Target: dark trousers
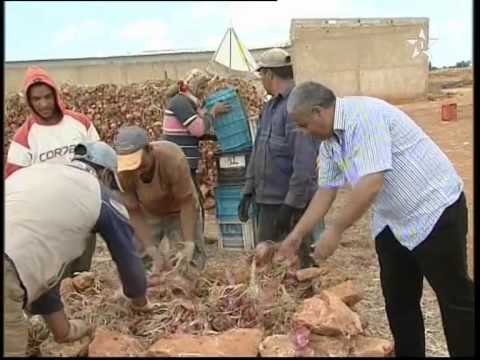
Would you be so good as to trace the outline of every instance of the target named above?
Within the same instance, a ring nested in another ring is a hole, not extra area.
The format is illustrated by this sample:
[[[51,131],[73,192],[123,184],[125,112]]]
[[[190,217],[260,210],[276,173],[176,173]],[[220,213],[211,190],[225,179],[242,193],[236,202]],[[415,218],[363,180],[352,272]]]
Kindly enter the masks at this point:
[[[385,299],[386,313],[394,340],[396,356],[425,357],[425,338],[423,317],[420,304],[423,288],[423,277],[427,279],[438,299],[445,335],[450,356],[474,356],[475,305],[473,281],[468,277],[466,255],[466,239],[468,219],[465,197],[463,192],[459,199],[445,210],[429,235],[421,244],[411,251],[399,244],[388,226],[376,237],[375,245],[380,265],[380,275],[383,294]]]
[[[89,235],[86,242],[87,246],[82,255],[70,263],[65,270],[62,278],[73,277],[75,272],[86,272],[90,271],[93,257],[95,252],[96,246],[96,234],[94,233]]]
[[[291,230],[292,231],[295,226],[298,222],[303,214],[305,209],[295,211],[291,219],[287,233],[280,233],[275,225],[276,217],[282,205],[258,204],[256,204],[257,214],[257,224],[258,224],[256,240],[257,244],[264,241],[269,240],[276,242],[282,242]],[[311,234],[304,238],[298,251],[299,258],[301,267],[304,268],[314,265],[313,259],[310,256],[312,249],[312,245],[314,242],[312,234]]]

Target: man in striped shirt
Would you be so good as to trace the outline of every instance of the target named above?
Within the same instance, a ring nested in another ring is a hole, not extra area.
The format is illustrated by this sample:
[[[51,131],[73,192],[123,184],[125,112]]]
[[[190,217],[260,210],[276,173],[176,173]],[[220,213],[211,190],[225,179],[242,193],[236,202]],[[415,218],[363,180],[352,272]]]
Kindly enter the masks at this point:
[[[319,153],[320,170],[318,191],[300,222],[284,241],[275,257],[276,262],[291,259],[301,240],[330,209],[339,187],[350,184],[352,188],[347,205],[336,220],[329,224],[317,244],[314,255],[318,259],[325,259],[335,251],[344,232],[372,206],[372,230],[380,266],[380,277],[387,315],[395,343],[396,356],[425,356],[425,343],[424,326],[420,303],[425,276],[438,297],[448,348],[451,356],[472,356],[474,352],[474,289],[472,280],[468,277],[466,259],[467,210],[462,181],[447,157],[413,120],[397,108],[379,99],[367,97],[353,97],[337,98],[331,90],[318,83],[305,82],[293,90],[288,103],[288,111],[300,128],[323,140]]]

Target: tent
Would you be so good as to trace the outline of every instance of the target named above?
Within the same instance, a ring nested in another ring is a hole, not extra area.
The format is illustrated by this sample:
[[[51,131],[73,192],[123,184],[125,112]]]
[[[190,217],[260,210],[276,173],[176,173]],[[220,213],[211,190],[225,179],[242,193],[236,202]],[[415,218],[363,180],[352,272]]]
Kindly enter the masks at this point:
[[[207,67],[207,72],[228,77],[234,76],[239,77],[254,78],[255,76],[256,63],[253,57],[240,40],[232,26],[230,26],[227,30],[219,46],[210,61]]]

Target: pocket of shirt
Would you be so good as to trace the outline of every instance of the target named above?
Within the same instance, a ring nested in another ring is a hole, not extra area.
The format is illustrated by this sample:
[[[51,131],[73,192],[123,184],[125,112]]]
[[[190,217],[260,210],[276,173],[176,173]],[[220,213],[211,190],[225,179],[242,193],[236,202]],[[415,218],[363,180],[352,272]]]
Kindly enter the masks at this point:
[[[269,140],[269,146],[273,156],[288,157],[290,157],[290,150],[286,138],[278,136],[272,134]]]
[[[286,173],[290,173],[292,170],[292,165],[291,152],[287,142],[285,138],[273,135],[272,135],[269,142],[269,147],[271,154],[272,159],[275,164],[282,172]]]

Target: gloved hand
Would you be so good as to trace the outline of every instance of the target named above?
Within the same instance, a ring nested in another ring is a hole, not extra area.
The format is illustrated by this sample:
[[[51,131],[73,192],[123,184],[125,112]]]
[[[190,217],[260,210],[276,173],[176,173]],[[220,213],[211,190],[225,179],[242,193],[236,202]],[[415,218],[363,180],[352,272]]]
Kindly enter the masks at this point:
[[[184,246],[182,250],[175,255],[174,262],[175,264],[179,264],[179,262],[183,262],[189,265],[191,261],[192,261],[195,248],[195,243],[192,241],[187,241],[182,245]]]
[[[280,208],[280,209],[275,221],[275,226],[277,230],[277,234],[280,236],[287,234],[290,230],[291,220],[293,214],[295,210],[295,208],[290,206],[286,204],[283,204]]]
[[[244,194],[242,197],[238,207],[238,216],[241,222],[245,222],[248,221],[249,217],[248,211],[250,206],[252,202],[253,196],[252,194]]]

